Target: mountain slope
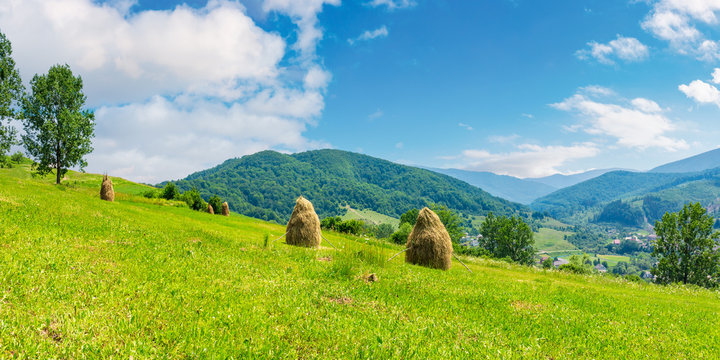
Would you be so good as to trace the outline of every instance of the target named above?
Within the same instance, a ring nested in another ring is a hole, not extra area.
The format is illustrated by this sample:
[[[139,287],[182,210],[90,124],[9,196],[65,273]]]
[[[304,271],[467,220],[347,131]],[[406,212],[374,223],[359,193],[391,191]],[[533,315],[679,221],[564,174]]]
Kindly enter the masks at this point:
[[[581,173],[570,175],[556,174],[544,177],[536,178],[527,178],[526,180],[544,184],[559,189],[565,188],[597,177],[609,172],[622,170],[615,168],[613,169],[600,169],[592,170]]]
[[[716,290],[633,283],[609,276],[577,275],[552,270],[544,271],[485,259],[462,257],[472,274],[455,261],[449,272],[405,264],[401,256],[388,263],[387,259],[403,247],[326,231],[322,232],[339,250],[324,245],[317,250],[288,246],[281,240],[264,245],[264,237],[282,235],[285,227],[241,216],[215,216],[118,192],[115,203],[100,201],[98,191],[102,175],[68,173],[67,185],[54,186],[52,177],[30,177],[27,168],[0,169],[0,300],[0,358],[39,359],[101,359],[266,358],[289,359],[499,358],[558,359],[593,358],[715,358],[720,351],[720,304]],[[143,190],[141,185],[127,183],[127,189]],[[363,281],[375,273],[376,282]]]
[[[227,200],[232,210],[253,217],[280,222],[285,222],[289,217],[297,197],[302,195],[310,199],[321,217],[343,214],[345,205],[360,210],[372,210],[382,214],[397,217],[411,208],[419,208],[431,203],[437,203],[468,214],[482,215],[490,211],[503,214],[512,214],[518,211],[529,211],[526,207],[493,196],[482,190],[454,178],[422,169],[402,165],[360,154],[336,150],[319,150],[289,155],[266,151],[236,159],[231,159],[216,167],[193,174],[175,183],[184,191],[196,187],[206,199],[214,193]]]
[[[695,172],[720,167],[720,149],[716,149],[684,159],[673,162],[653,168],[648,172],[661,173],[674,173]]]
[[[602,204],[608,202],[632,195],[638,195],[670,184],[675,181],[688,175],[686,174],[668,174],[621,171],[614,171],[557,191],[534,201],[530,207],[537,211],[547,212],[555,218],[566,219],[577,213]]]
[[[456,169],[446,169],[428,168],[428,170],[454,177],[484,190],[493,195],[512,201],[524,204],[530,204],[533,200],[556,191],[558,188],[538,182],[505,175],[499,175],[489,172],[472,171]]]

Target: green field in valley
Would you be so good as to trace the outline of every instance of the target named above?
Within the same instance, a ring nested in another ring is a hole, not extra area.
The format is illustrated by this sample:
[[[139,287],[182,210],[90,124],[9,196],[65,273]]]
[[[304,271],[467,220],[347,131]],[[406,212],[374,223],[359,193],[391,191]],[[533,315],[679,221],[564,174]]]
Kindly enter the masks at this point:
[[[53,186],[51,178],[31,178],[24,167],[0,170],[0,358],[56,359],[135,358],[334,358],[520,358],[545,359],[612,358],[717,358],[720,354],[720,297],[717,291],[629,282],[611,277],[575,275],[474,258],[463,257],[472,274],[456,263],[446,272],[405,264],[401,256],[388,263],[386,259],[401,247],[328,232],[324,234],[339,250],[324,243],[320,250],[287,246],[282,240],[264,246],[266,236],[272,239],[284,233],[284,226],[241,216],[221,217],[134,195],[148,188],[113,178],[119,192],[114,203],[99,200],[100,175],[70,173],[65,185]],[[366,276],[374,272],[378,281],[367,283]]]
[[[347,212],[342,217],[343,220],[349,220],[354,219],[364,221],[369,224],[378,225],[385,223],[392,225],[397,230],[399,223],[399,219],[372,211],[373,210],[358,210],[348,207],[347,208]]]

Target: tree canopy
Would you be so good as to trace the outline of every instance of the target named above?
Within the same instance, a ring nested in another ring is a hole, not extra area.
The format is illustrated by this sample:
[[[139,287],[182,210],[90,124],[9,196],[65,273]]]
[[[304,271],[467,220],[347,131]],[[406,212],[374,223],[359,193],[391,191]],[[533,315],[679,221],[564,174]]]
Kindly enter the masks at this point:
[[[82,170],[87,164],[83,157],[92,151],[91,140],[94,135],[94,112],[84,109],[86,98],[82,90],[83,84],[80,76],[75,77],[68,65],[56,65],[51,67],[46,75],[35,75],[31,81],[31,93],[24,97],[22,103],[22,111],[25,133],[22,140],[28,153],[38,161],[37,172],[41,174],[49,173],[54,168],[56,172],[56,183],[60,184],[62,177],[67,171],[68,167],[79,166]]]
[[[6,162],[7,154],[10,150],[11,146],[17,143],[16,136],[17,130],[5,122],[9,119],[15,118],[17,114],[15,110],[15,106],[22,97],[23,87],[21,79],[12,56],[12,48],[10,42],[3,33],[0,33],[0,165]]]
[[[699,203],[686,204],[678,213],[667,213],[655,225],[655,230],[658,237],[652,255],[658,259],[658,264],[652,271],[657,277],[657,282],[665,284],[679,282],[686,284],[693,284],[706,287],[713,287],[717,285],[718,265],[720,258],[720,253],[717,248],[719,233],[713,230],[713,219]]]
[[[519,217],[509,217],[501,216],[497,217],[493,213],[489,213],[481,225],[480,231],[482,238],[479,245],[497,258],[503,258],[507,257],[516,262],[523,264],[528,264],[532,263],[535,252],[533,234],[531,228]]]

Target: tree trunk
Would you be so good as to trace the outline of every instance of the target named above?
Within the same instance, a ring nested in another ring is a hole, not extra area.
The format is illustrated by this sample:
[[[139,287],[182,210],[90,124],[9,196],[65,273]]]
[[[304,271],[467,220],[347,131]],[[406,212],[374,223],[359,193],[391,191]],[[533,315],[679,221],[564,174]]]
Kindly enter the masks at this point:
[[[61,182],[61,169],[60,154],[60,150],[59,143],[56,147],[56,183],[58,186]]]

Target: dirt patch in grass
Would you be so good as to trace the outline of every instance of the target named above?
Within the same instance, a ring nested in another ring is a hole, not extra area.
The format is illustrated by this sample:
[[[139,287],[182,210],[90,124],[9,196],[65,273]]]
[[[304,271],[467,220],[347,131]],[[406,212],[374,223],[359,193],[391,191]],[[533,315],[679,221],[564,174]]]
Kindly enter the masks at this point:
[[[46,325],[41,329],[41,333],[48,338],[52,340],[57,343],[63,342],[62,341],[63,337],[59,330],[59,326],[57,323],[53,322],[49,324],[51,325]]]
[[[318,258],[318,261],[324,262],[328,262],[332,261],[332,258],[330,256],[326,256],[324,257]]]
[[[541,304],[532,303],[519,300],[518,300],[511,302],[511,306],[517,311],[538,312],[543,310],[545,307]]]
[[[334,303],[342,305],[349,305],[353,303],[354,301],[353,299],[346,297],[328,297],[327,300],[328,301],[332,303]]]
[[[373,283],[379,280],[378,276],[376,274],[372,273],[364,275],[363,274],[362,279],[363,281],[368,284]]]

